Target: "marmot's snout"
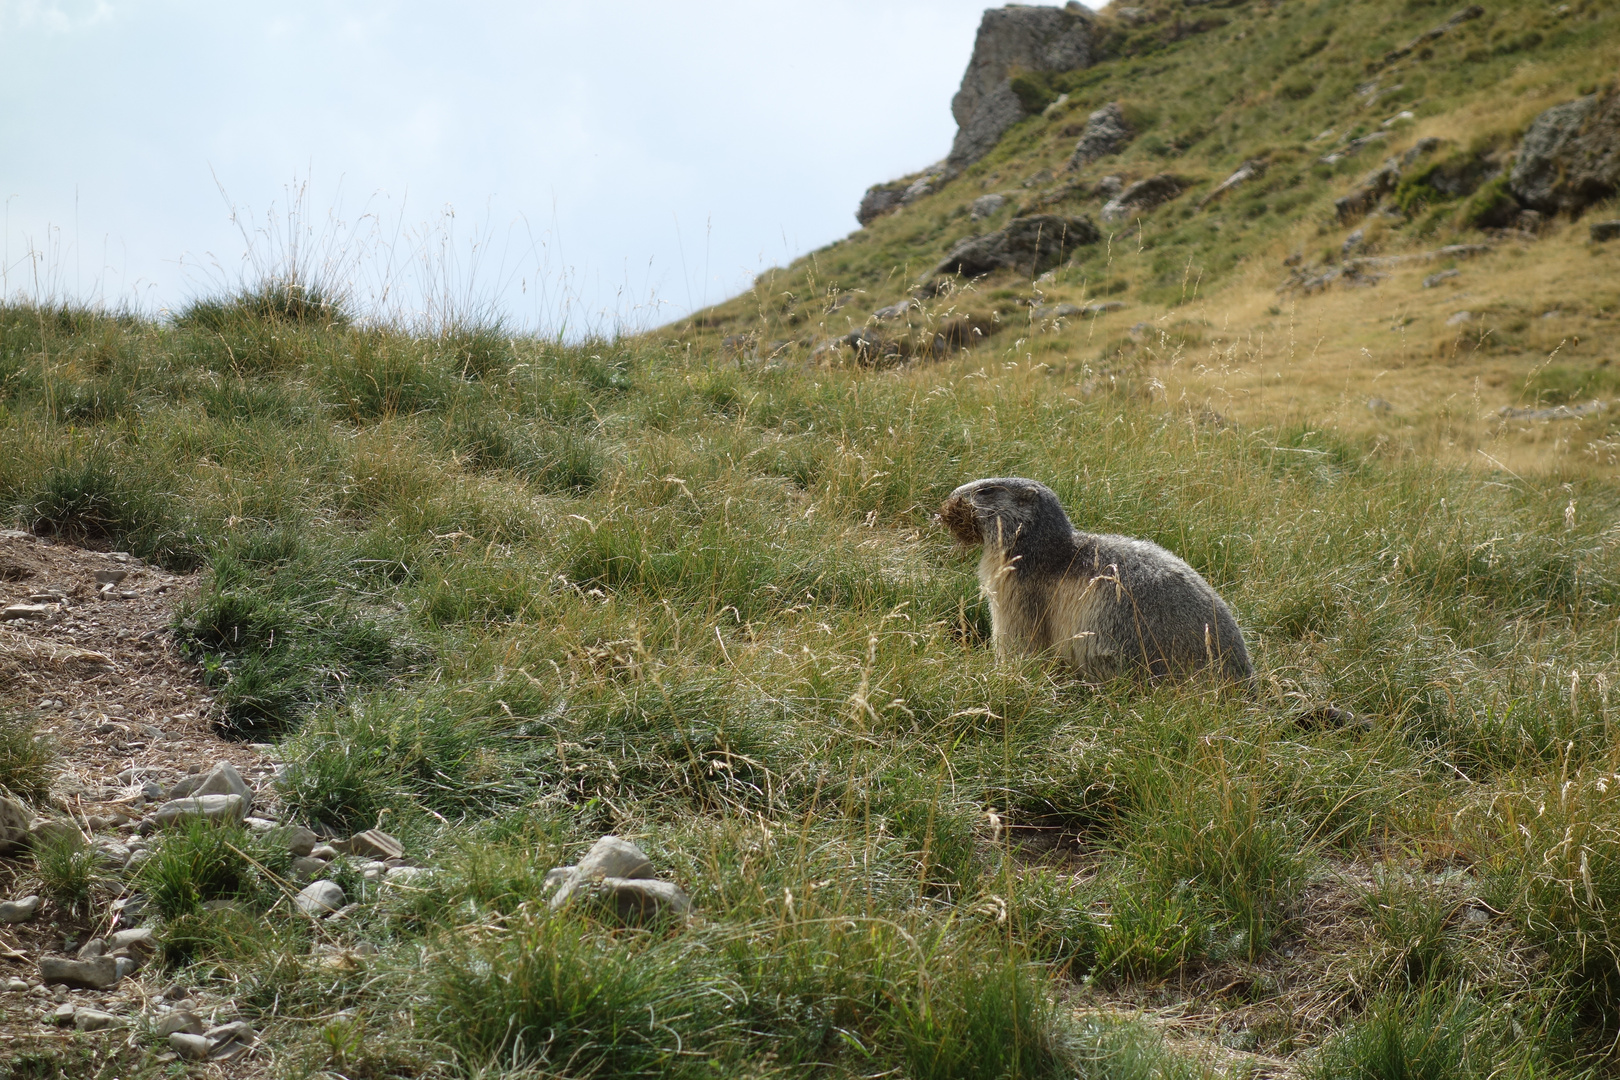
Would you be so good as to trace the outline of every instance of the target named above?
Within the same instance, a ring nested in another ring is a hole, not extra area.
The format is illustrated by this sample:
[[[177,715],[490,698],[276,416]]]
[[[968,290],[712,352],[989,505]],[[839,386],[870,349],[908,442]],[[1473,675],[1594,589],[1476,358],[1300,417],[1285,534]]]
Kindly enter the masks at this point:
[[[942,506],[938,515],[941,522],[963,546],[977,546],[982,540],[973,504],[968,497],[960,494],[953,494]]]

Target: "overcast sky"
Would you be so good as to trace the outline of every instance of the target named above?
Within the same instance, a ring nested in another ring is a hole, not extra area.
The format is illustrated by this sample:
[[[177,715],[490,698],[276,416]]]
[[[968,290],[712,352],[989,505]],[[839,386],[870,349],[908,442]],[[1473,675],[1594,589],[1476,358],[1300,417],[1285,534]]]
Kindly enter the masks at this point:
[[[496,305],[512,324],[554,331],[648,326],[736,293],[758,273],[849,232],[864,188],[943,158],[955,128],[948,110],[987,0],[889,0],[457,3],[277,0],[274,4],[189,0],[0,0],[0,194],[5,200],[4,292],[166,308],[254,273],[245,255],[273,265],[288,248],[288,205],[302,195],[303,258],[351,283],[362,300],[409,313]]]

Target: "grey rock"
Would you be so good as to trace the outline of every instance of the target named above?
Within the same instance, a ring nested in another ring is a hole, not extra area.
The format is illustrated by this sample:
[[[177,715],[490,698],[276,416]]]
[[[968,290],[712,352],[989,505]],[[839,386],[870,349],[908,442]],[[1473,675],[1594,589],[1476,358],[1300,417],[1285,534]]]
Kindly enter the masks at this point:
[[[185,1009],[175,1009],[159,1019],[154,1028],[155,1033],[160,1037],[165,1037],[176,1032],[180,1032],[193,1035],[203,1035],[205,1028],[204,1022],[192,1012]]]
[[[1446,319],[1446,325],[1450,326],[1463,325],[1474,321],[1475,317],[1472,312],[1464,310],[1456,312]]]
[[[548,892],[560,886],[570,878],[575,870],[576,866],[562,866],[548,870],[543,883],[543,891]]]
[[[581,885],[607,878],[650,879],[653,875],[653,868],[647,856],[634,844],[614,835],[606,835],[598,840],[562,883],[550,901],[551,907],[556,910],[566,904],[574,891]]]
[[[1620,220],[1610,220],[1601,222],[1594,222],[1589,227],[1589,235],[1591,240],[1596,243],[1606,242],[1620,237]]]
[[[0,797],[0,854],[25,846],[29,839],[29,825],[33,816],[27,806],[18,800],[10,797]]]
[[[98,858],[105,866],[116,869],[124,867],[128,862],[132,853],[129,847],[116,841],[108,840],[97,840],[93,845]]]
[[[636,923],[648,921],[664,915],[685,917],[690,911],[690,899],[681,887],[671,882],[643,879],[606,878],[580,887],[593,903],[610,908],[623,922]]]
[[[115,963],[115,974],[118,979],[122,979],[134,973],[139,968],[139,962],[133,957],[126,955],[117,955],[112,957]]]
[[[1364,229],[1358,228],[1350,233],[1346,238],[1341,247],[1341,256],[1348,259],[1360,252],[1366,246],[1365,233]]]
[[[291,870],[295,878],[302,880],[310,880],[315,876],[324,872],[328,865],[328,861],[306,856],[293,858],[291,865]]]
[[[1206,207],[1223,196],[1229,191],[1263,174],[1268,166],[1266,161],[1255,159],[1245,163],[1218,186],[1209,192],[1199,203],[1200,208]]]
[[[900,180],[874,185],[868,188],[857,209],[856,216],[858,223],[864,226],[881,217],[900,209],[903,205],[903,197],[910,184],[910,180]]]
[[[979,197],[971,204],[970,213],[970,219],[975,221],[992,216],[1003,208],[1008,202],[1006,196],[996,193],[991,193]]]
[[[203,1060],[207,1057],[211,1048],[210,1042],[204,1035],[178,1031],[169,1033],[167,1038],[168,1044],[180,1057],[190,1060]]]
[[[1127,187],[1102,207],[1101,216],[1105,221],[1116,222],[1145,212],[1179,195],[1184,186],[1180,179],[1171,174],[1165,173],[1139,181]]]
[[[39,896],[30,894],[17,901],[8,901],[0,902],[0,924],[10,924],[26,922],[32,920],[38,912],[41,901]]]
[[[1094,22],[1089,13],[1082,10],[1012,5],[984,11],[973,52],[959,89],[952,102],[952,113],[959,126],[946,166],[955,173],[985,155],[1007,130],[1027,114],[1011,86],[1010,77],[1015,68],[1035,72],[1060,72],[1089,67],[1093,57]]]
[[[241,797],[244,805],[243,817],[253,806],[254,792],[231,763],[223,761],[216,764],[212,770],[202,774],[194,774],[179,781],[169,793],[169,800],[175,800],[213,795],[236,795]]]
[[[1102,236],[1090,219],[1055,215],[1032,215],[1014,219],[1002,228],[981,236],[964,239],[932,270],[931,275],[956,274],[972,277],[1008,268],[1033,278],[1059,265],[1077,249],[1097,242]]]
[[[390,885],[409,886],[422,883],[432,878],[434,871],[430,868],[406,866],[399,866],[386,869],[384,876],[386,883]]]
[[[60,1026],[72,1026],[76,1007],[70,1002],[65,1002],[52,1010],[47,1015],[47,1022]]]
[[[1377,169],[1367,174],[1351,193],[1335,201],[1335,210],[1340,222],[1348,222],[1365,215],[1385,196],[1394,191],[1401,177],[1401,166],[1394,157],[1388,159]]]
[[[73,1024],[76,1030],[90,1032],[125,1026],[125,1020],[117,1015],[93,1009],[81,1007],[76,1009],[73,1014]]]
[[[1608,406],[1606,402],[1595,400],[1579,405],[1562,405],[1545,408],[1524,408],[1504,407],[1498,412],[1503,418],[1539,421],[1572,420],[1604,412]]]
[[[300,826],[279,826],[268,833],[268,839],[273,843],[283,846],[294,856],[308,856],[318,841],[316,834],[310,829]]]
[[[199,819],[221,824],[228,823],[241,823],[246,817],[247,804],[241,795],[233,793],[228,794],[210,793],[193,798],[189,797],[170,800],[156,810],[152,818],[154,825],[159,828],[168,827]]]
[[[1548,109],[1534,120],[1521,143],[1507,184],[1510,191],[1524,206],[1546,213],[1563,212],[1576,213],[1620,190],[1620,89],[1601,96],[1592,94]]]
[[[330,861],[339,857],[342,853],[335,846],[328,844],[317,844],[308,853],[309,857]]]
[[[238,1021],[210,1028],[204,1035],[209,1044],[209,1059],[215,1061],[228,1061],[240,1056],[248,1051],[257,1040],[257,1035],[253,1028],[245,1022]]]
[[[916,305],[914,301],[907,299],[874,311],[873,318],[881,321],[890,321],[901,318]]]
[[[635,844],[614,835],[605,835],[597,841],[576,866],[574,876],[587,879],[599,877],[650,878],[654,875],[650,860]]]
[[[150,952],[155,950],[157,943],[154,930],[146,927],[128,929],[116,932],[106,940],[111,951],[126,950],[133,952]]]
[[[402,844],[394,837],[377,829],[370,829],[354,835],[349,840],[335,843],[331,846],[344,853],[363,858],[384,859],[401,857],[404,852]]]
[[[31,844],[52,846],[59,844],[66,844],[76,848],[83,846],[84,838],[80,830],[73,822],[60,819],[37,816],[31,820],[28,829]]]
[[[89,940],[77,950],[76,957],[81,960],[93,959],[104,955],[108,952],[106,940],[96,937]]]
[[[55,604],[43,604],[13,603],[0,608],[0,621],[23,620],[46,620],[59,609]]]
[[[116,961],[113,957],[100,956],[93,959],[80,960],[57,957],[40,958],[39,967],[42,980],[47,984],[62,984],[93,989],[109,989],[119,981]]]
[[[1104,157],[1117,153],[1134,137],[1135,133],[1129,124],[1119,103],[1115,102],[1106,105],[1090,114],[1086,125],[1066,166],[1069,170],[1076,170]]]
[[[299,910],[305,914],[318,917],[334,911],[342,907],[346,899],[343,889],[334,882],[327,880],[314,881],[300,891],[295,898],[295,903]]]
[[[1456,269],[1449,269],[1426,276],[1422,282],[1422,287],[1427,289],[1436,287],[1445,281],[1460,276],[1460,271]]]

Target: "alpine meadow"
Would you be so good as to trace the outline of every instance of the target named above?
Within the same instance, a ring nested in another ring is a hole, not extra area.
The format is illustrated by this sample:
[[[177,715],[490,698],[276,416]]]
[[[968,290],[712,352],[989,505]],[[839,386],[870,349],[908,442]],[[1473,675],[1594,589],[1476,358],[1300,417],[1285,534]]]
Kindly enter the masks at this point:
[[[297,258],[159,317],[33,298],[0,311],[0,1079],[807,1077],[1390,1080],[1596,1078],[1620,1074],[1620,452],[1620,10],[1602,0],[1139,0],[1139,5],[988,10],[955,107],[959,137],[938,166],[872,187],[850,236],[763,275],[742,295],[642,334],[585,340],[514,333],[496,317],[406,327],[368,317],[343,286]],[[982,477],[1027,477],[1051,488],[1078,530],[1148,539],[1187,561],[1231,607],[1254,667],[1253,680],[1085,679],[1047,657],[997,656],[976,563],[936,516],[953,490]]]

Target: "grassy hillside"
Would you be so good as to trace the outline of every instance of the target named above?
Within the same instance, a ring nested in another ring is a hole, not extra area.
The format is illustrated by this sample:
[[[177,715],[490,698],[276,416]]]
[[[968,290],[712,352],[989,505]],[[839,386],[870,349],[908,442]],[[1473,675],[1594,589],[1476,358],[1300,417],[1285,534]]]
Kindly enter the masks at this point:
[[[162,323],[70,308],[0,307],[0,502],[12,526],[206,572],[173,627],[216,695],[222,732],[281,747],[280,812],[331,837],[384,823],[434,875],[387,891],[337,871],[360,908],[339,923],[289,913],[286,855],[237,830],[171,833],[136,881],[83,881],[94,907],[126,887],[146,890],[163,951],[143,977],[227,995],[269,1047],[252,1067],[284,1077],[904,1076],[909,1077],[1583,1077],[1615,1073],[1620,990],[1620,516],[1603,417],[1516,430],[1479,419],[1497,405],[1597,395],[1616,257],[1561,221],[1532,236],[1482,233],[1463,200],[1367,226],[1366,241],[1388,254],[1487,239],[1497,246],[1430,290],[1414,280],[1444,266],[1401,264],[1375,286],[1278,295],[1275,288],[1345,240],[1331,203],[1383,155],[1433,132],[1469,153],[1496,153],[1535,112],[1613,70],[1614,15],[1599,3],[1503,6],[1389,66],[1382,59],[1451,9],[1380,1],[1223,7],[1110,30],[1115,59],[1026,89],[1070,98],[939,192],[760,282],[754,291],[658,335],[574,345],[468,329],[424,337],[363,324],[289,280],[203,302]],[[973,563],[932,519],[944,495],[969,478],[1012,474],[1045,480],[1081,527],[1151,538],[1188,559],[1232,604],[1260,674],[1253,689],[1080,683],[1044,663],[996,663]],[[917,341],[954,319],[982,328],[971,351],[871,364],[815,346],[901,298],[972,224],[966,207],[987,190],[1094,214],[1096,179],[1170,170],[1197,182],[1046,282],[997,277],[938,296],[876,332]],[[609,831],[634,839],[693,899],[692,919],[632,927],[597,909],[550,910],[543,878]],[[1119,158],[1064,177],[1072,125],[1109,100],[1124,100],[1144,132]],[[1416,113],[1381,146],[1330,168],[1317,157],[1403,108]],[[0,786],[39,785],[37,744],[0,738]],[[1120,300],[1124,309],[1068,322],[1033,319],[1027,302]],[[118,1075],[158,1075],[161,1041],[138,1027]],[[1210,185],[1265,153],[1264,178],[1200,209]],[[1493,321],[1465,342],[1440,318],[1464,301]],[[53,1050],[32,1057],[3,1077],[53,1076]],[[0,734],[28,729],[27,703],[6,702]],[[23,995],[3,995],[0,1022],[24,1017]]]
[[[711,355],[650,340],[564,346],[488,335],[420,339],[246,302],[159,325],[80,312],[6,308],[0,489],[18,525],[210,571],[175,626],[217,689],[226,729],[284,746],[283,811],[336,836],[383,820],[439,873],[415,890],[387,892],[318,937],[253,865],[195,833],[164,842],[181,879],[159,911],[166,979],[226,989],[271,1042],[284,1075],[690,1075],[1125,1076],[1287,1066],[1328,1075],[1567,1075],[1609,1067],[1620,978],[1620,805],[1614,780],[1617,497],[1601,480],[1505,481],[1380,456],[1316,428],[1248,432],[1129,399],[1082,400],[1049,366],[997,359],[898,370],[738,370]],[[1045,477],[1079,523],[1152,538],[1187,556],[1233,603],[1263,676],[1254,692],[1082,685],[1043,665],[995,664],[971,566],[930,517],[960,480],[999,473]],[[547,911],[540,878],[608,830],[635,837],[694,897],[691,923],[629,930],[597,914]],[[363,941],[382,952],[333,967],[311,948]],[[248,912],[191,906],[224,890]],[[1323,703],[1355,711],[1355,721],[1323,721]]]
[[[1147,3],[1130,21],[1105,8],[1099,19],[1107,59],[1082,72],[1026,76],[1018,83],[1032,105],[1052,104],[1008,133],[994,152],[937,191],[786,268],[762,274],[750,293],[701,314],[675,332],[702,350],[732,337],[738,353],[788,364],[829,360],[818,344],[866,326],[914,345],[964,317],[991,338],[979,351],[1040,361],[1093,393],[1105,386],[1250,423],[1322,422],[1386,445],[1486,467],[1488,456],[1515,470],[1614,465],[1617,414],[1552,425],[1501,421],[1499,409],[1620,397],[1609,341],[1617,308],[1620,246],[1588,244],[1586,222],[1547,218],[1534,232],[1508,227],[1491,212],[1519,137],[1537,113],[1611,84],[1620,65],[1620,23],[1611,4],[1499,3],[1425,41],[1461,7],[1412,0],[1291,2],[1197,7]],[[1106,238],[1037,282],[1003,271],[939,298],[925,296],[900,325],[873,320],[873,313],[912,294],[956,241],[1035,211],[1097,218]],[[1393,211],[1341,221],[1333,206],[1369,172],[1428,138],[1443,140],[1386,201]],[[1070,172],[1064,169],[1089,112],[1118,101],[1139,133],[1122,151]],[[1175,200],[1112,223],[1100,221],[1105,175],[1131,182],[1165,172],[1186,185]],[[1284,287],[1340,264],[1356,231],[1355,257],[1421,255],[1455,244],[1489,244],[1490,252],[1374,267],[1316,292]],[[1041,315],[1064,302],[1123,304],[1099,317]],[[989,192],[1009,197],[1003,209],[982,221],[969,218],[971,203]],[[1260,175],[1217,196],[1215,188],[1249,161],[1264,166]],[[1462,177],[1462,195],[1436,189],[1430,177]],[[1617,216],[1599,205],[1587,221]],[[1426,289],[1425,277],[1459,270]]]

